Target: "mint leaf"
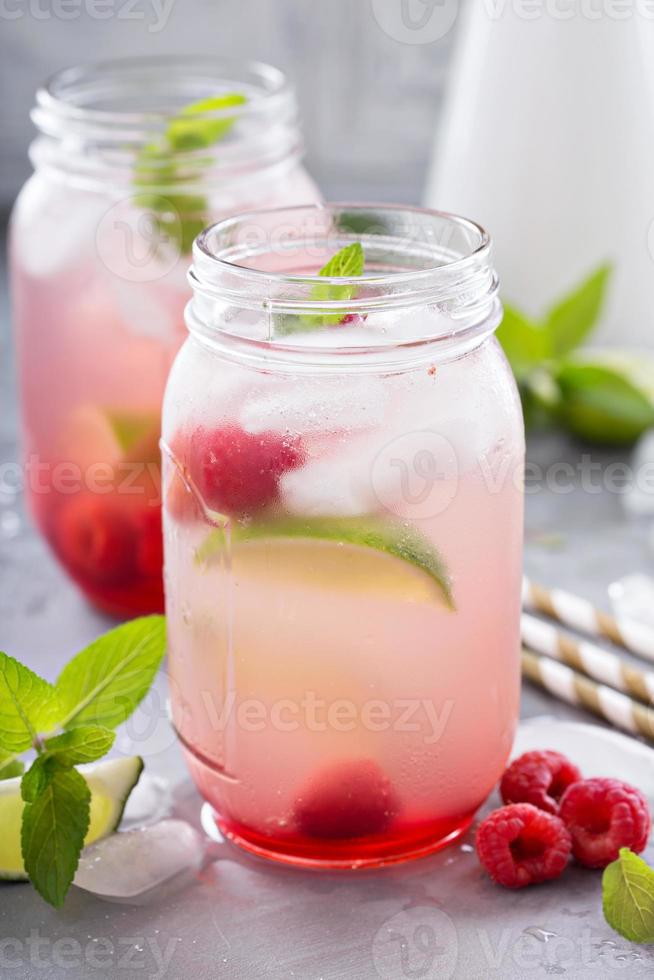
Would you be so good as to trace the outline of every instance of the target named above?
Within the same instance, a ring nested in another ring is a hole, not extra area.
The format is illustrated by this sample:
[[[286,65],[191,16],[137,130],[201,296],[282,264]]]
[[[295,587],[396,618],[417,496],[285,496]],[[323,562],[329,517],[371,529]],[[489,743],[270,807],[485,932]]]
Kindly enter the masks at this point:
[[[578,287],[554,306],[547,315],[544,326],[550,338],[553,354],[559,357],[568,353],[579,346],[593,330],[602,308],[611,270],[610,265],[603,265],[594,272]]]
[[[611,927],[628,940],[639,943],[654,943],[654,872],[645,861],[627,848],[621,848],[618,859],[606,867],[602,875],[603,909],[606,920]]]
[[[237,117],[232,116],[215,119],[207,118],[194,119],[190,117],[243,105],[247,100],[242,93],[227,93],[223,95],[206,98],[184,107],[179,115],[169,122],[166,132],[166,141],[173,150],[190,150],[210,147],[225,137],[236,121]]]
[[[169,122],[160,144],[148,144],[141,149],[134,164],[134,183],[139,192],[135,200],[136,205],[151,213],[160,242],[171,242],[183,256],[190,253],[194,239],[208,223],[209,204],[204,196],[192,193],[194,180],[181,172],[175,154],[210,147],[223,139],[237,120],[237,115],[220,118],[204,118],[203,114],[245,104],[248,100],[242,93],[227,93],[222,95],[207,98],[186,106]],[[200,172],[195,178],[196,183],[201,177],[201,170],[212,162],[200,160]],[[159,187],[174,188],[180,187],[179,192],[160,193]]]
[[[654,424],[654,405],[649,395],[633,383],[625,372],[607,365],[576,360],[564,363],[557,368],[554,377],[561,393],[561,400],[556,412],[558,418],[571,432],[585,440],[601,444],[618,445],[627,445],[632,443]]]
[[[363,276],[365,264],[364,250],[359,242],[354,242],[337,252],[318,272],[319,277],[340,278],[351,278]],[[343,319],[343,313],[332,314],[327,311],[316,314],[291,315],[278,318],[276,325],[276,334],[280,336],[341,323]],[[358,290],[354,284],[317,283],[312,288],[309,298],[311,302],[323,302],[344,301],[354,298]]]
[[[18,753],[27,749],[33,744],[39,731],[50,728],[58,721],[61,716],[56,694],[52,686],[18,661],[4,653],[0,653],[0,747],[10,753]]]
[[[14,756],[0,751],[0,781],[21,776],[24,770],[24,764],[18,759],[14,758]]]
[[[55,771],[59,768],[57,762],[44,755],[40,755],[35,759],[30,767],[24,774],[21,781],[21,795],[23,800],[30,803],[36,801],[42,794],[50,783]]]
[[[115,739],[115,733],[106,727],[95,725],[83,725],[71,729],[59,735],[44,741],[43,746],[46,756],[56,759],[59,764],[67,766],[90,763],[103,757],[113,746]]]
[[[129,717],[148,691],[165,654],[165,618],[161,616],[150,616],[133,620],[118,627],[101,636],[69,662],[57,680],[56,688],[64,713],[63,728],[73,728],[83,724],[94,724],[113,729]]]
[[[34,802],[26,804],[23,811],[21,841],[24,866],[34,886],[44,899],[56,908],[61,906],[73,880],[89,825],[90,813],[90,791],[83,777],[74,769],[55,769],[47,786]]]
[[[513,308],[505,305],[503,319],[497,331],[497,337],[502,346],[516,377],[520,381],[534,368],[550,357],[552,352],[549,333],[541,326],[533,322]]]

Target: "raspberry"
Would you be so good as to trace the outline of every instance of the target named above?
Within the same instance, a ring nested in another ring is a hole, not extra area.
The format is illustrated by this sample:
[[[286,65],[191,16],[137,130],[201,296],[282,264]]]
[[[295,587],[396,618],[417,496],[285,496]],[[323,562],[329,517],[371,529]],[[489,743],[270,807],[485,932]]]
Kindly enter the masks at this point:
[[[161,511],[159,507],[147,507],[138,515],[137,526],[137,548],[136,561],[140,572],[144,575],[150,577],[161,576],[163,564],[163,541]]]
[[[520,803],[502,807],[490,813],[480,824],[476,836],[476,846],[479,859],[494,881],[510,888],[518,888],[559,877],[569,861],[572,846],[570,835],[561,819],[527,803]]]
[[[591,868],[601,868],[618,858],[619,848],[626,847],[639,854],[645,847],[651,829],[651,817],[646,799],[639,790],[616,779],[604,778],[592,778],[575,783],[567,789],[560,803],[560,815],[571,833],[574,857],[581,863]]]
[[[525,753],[511,763],[503,775],[500,786],[501,797],[505,804],[526,802],[553,814],[558,814],[560,799],[567,787],[582,778],[580,771],[563,755],[555,751],[531,751]]]
[[[136,544],[135,528],[119,506],[109,498],[76,495],[66,501],[59,513],[55,534],[56,547],[61,559],[72,571],[87,582],[94,584],[124,584],[133,577],[135,570],[134,552]]]
[[[308,836],[329,839],[346,839],[381,833],[388,827],[394,816],[396,805],[389,780],[377,764],[371,760],[361,760],[335,764],[316,776],[297,800],[294,810],[294,817],[300,831]]]
[[[228,514],[243,515],[251,514],[268,506],[278,500],[279,480],[283,473],[300,465],[302,458],[298,439],[271,432],[251,434],[236,426],[227,426],[219,429],[209,430],[203,427],[198,428],[191,437],[186,461],[191,479],[209,508]]]

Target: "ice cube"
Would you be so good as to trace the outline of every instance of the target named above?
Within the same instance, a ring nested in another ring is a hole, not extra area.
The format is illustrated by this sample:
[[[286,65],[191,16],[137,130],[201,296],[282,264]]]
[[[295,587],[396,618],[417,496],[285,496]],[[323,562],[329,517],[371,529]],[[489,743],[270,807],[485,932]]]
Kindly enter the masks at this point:
[[[163,281],[151,283],[134,282],[111,275],[109,279],[118,312],[124,325],[132,335],[160,340],[167,345],[182,342],[186,335],[184,320],[184,308],[189,297],[186,292],[177,290]]]
[[[377,508],[370,484],[362,483],[353,468],[357,460],[350,454],[345,455],[341,458],[330,457],[313,461],[293,471],[288,472],[281,478],[280,489],[285,508],[289,513],[311,517],[324,516],[337,516],[350,517],[363,515]]]
[[[78,191],[69,190],[62,184],[58,186],[57,193],[53,195],[44,181],[29,184],[22,196],[17,212],[17,225],[19,232],[14,238],[18,261],[30,275],[40,278],[46,278],[59,274],[68,267],[77,266],[86,258],[95,256],[95,237],[98,226],[109,206],[106,199],[90,192],[81,203]]]
[[[124,812],[121,826],[128,830],[136,826],[141,827],[162,820],[168,813],[171,807],[172,797],[170,785],[160,777],[143,772],[137,785],[131,793]]]
[[[616,581],[609,586],[609,594],[615,614],[618,618],[631,619],[645,624],[654,628],[654,579],[644,574],[631,574]]]
[[[633,452],[631,464],[633,479],[631,485],[622,497],[623,505],[628,515],[632,517],[649,516],[654,516],[654,430],[650,430],[638,442]]]
[[[248,398],[242,409],[240,420],[245,430],[254,434],[269,430],[299,432],[305,434],[331,432],[369,430],[384,422],[389,400],[387,388],[380,378],[359,378],[351,380],[341,377],[319,378],[313,377],[309,380],[296,380],[294,385],[268,386]]]
[[[204,838],[185,821],[169,819],[152,825],[114,834],[84,849],[74,881],[76,886],[105,899],[116,901],[142,900],[153,895],[161,888],[174,882],[182,884],[203,864],[206,846]]]

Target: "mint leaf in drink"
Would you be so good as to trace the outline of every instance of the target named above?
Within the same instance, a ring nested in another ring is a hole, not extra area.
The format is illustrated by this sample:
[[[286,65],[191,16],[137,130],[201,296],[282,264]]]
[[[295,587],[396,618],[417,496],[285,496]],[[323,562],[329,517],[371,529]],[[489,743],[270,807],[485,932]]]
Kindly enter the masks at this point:
[[[24,768],[23,762],[12,755],[0,751],[0,781],[14,778],[22,775]]]
[[[354,242],[340,250],[320,269],[318,276],[325,278],[353,278],[362,276],[365,268],[365,256],[363,248],[359,242]],[[277,318],[276,335],[281,336],[343,323],[343,313],[334,314],[327,311],[314,314],[290,315]],[[311,302],[335,302],[346,301],[355,297],[358,290],[356,285],[349,283],[340,284],[334,283],[316,284],[312,288],[309,298]]]
[[[138,207],[150,212],[160,243],[169,242],[183,255],[190,253],[194,239],[208,222],[209,206],[205,196],[192,192],[212,159],[194,161],[197,168],[194,177],[182,172],[176,154],[210,147],[224,139],[237,120],[238,114],[211,118],[209,114],[245,104],[248,99],[241,93],[232,92],[204,99],[186,106],[169,122],[160,142],[146,145],[140,150],[134,165],[134,184],[138,191],[135,202]]]
[[[165,654],[165,617],[149,615],[121,625],[100,637],[70,661],[59,677],[55,687],[64,712],[62,727],[70,729],[86,723],[113,729],[129,717],[148,691]]]
[[[0,653],[0,748],[11,754],[23,752],[35,742],[39,731],[54,726],[61,716],[56,693],[52,686],[18,661],[4,653]]]
[[[596,324],[603,306],[612,267],[606,264],[599,267],[579,286],[555,305],[546,316],[544,327],[549,336],[553,355],[559,358],[575,349],[589,336]]]
[[[61,907],[74,877],[89,824],[90,812],[90,791],[83,777],[74,769],[63,769],[55,768],[46,786],[33,802],[26,803],[23,813],[21,839],[22,855],[25,869],[34,886],[44,899],[55,907]]]
[[[654,943],[654,872],[644,860],[627,848],[620,848],[618,859],[606,867],[602,875],[603,909],[606,920],[613,929],[628,940],[638,943]]]
[[[564,363],[555,370],[554,379],[560,391],[560,402],[556,409],[556,416],[567,429],[577,436],[589,442],[613,445],[630,445],[654,424],[654,398],[629,376],[629,372],[618,366],[613,367],[606,362],[578,358]]]
[[[210,147],[224,138],[236,122],[238,116],[227,116],[220,118],[210,118],[205,114],[243,105],[248,101],[242,93],[233,92],[203,99],[184,107],[178,115],[172,119],[166,130],[166,141],[173,150],[191,150]]]

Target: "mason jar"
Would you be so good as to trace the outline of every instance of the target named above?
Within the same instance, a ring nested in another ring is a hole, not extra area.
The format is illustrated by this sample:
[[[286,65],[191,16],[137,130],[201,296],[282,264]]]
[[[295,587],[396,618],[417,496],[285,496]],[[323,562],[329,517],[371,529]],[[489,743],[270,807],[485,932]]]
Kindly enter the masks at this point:
[[[524,437],[520,406],[511,372],[493,333],[502,317],[487,233],[463,217],[399,207],[313,206],[249,214],[218,223],[200,235],[194,246],[187,337],[169,375],[163,413],[165,574],[173,719],[191,774],[223,834],[257,854],[296,864],[342,867],[382,864],[431,852],[462,835],[501,774],[512,745],[519,708],[519,624],[522,550]]]
[[[193,237],[212,220],[248,209],[318,201],[318,190],[303,168],[295,95],[282,74],[271,66],[234,64],[211,57],[127,59],[64,70],[39,90],[32,116],[39,133],[30,150],[35,171],[19,195],[11,225],[11,272],[21,394],[27,497],[38,526],[66,571],[97,606],[119,616],[159,610],[163,607],[159,452],[160,404],[169,367],[185,335],[183,311],[189,296],[186,274]]]

